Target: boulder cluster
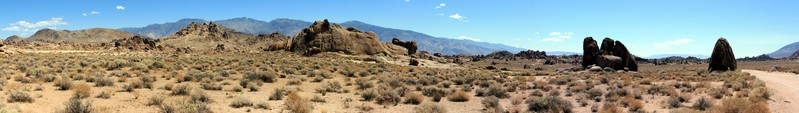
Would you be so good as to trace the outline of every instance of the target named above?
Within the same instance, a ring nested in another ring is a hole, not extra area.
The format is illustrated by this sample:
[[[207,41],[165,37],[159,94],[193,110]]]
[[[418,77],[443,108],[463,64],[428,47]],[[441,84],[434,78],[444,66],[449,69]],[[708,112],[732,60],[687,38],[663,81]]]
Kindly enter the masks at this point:
[[[526,50],[524,51],[520,51],[519,53],[515,54],[515,56],[527,59],[539,59],[546,58],[547,56],[545,51],[531,50]]]
[[[142,50],[147,51],[152,50],[156,50],[156,44],[158,40],[140,36],[137,35],[130,38],[116,39],[111,41],[115,48],[119,49],[138,50]]]
[[[292,41],[292,43],[288,50],[306,55],[314,55],[323,52],[342,52],[346,54],[360,54],[373,55],[382,53],[383,54],[389,54],[387,47],[380,42],[377,35],[373,32],[363,32],[353,28],[345,28],[337,24],[331,25],[326,18],[324,21],[316,21],[308,28],[304,28]]]
[[[412,55],[416,53],[417,47],[417,46],[416,42],[412,41],[401,41],[398,39],[397,38],[393,38],[391,42],[393,44],[401,46],[407,49],[407,53],[408,55]]]
[[[712,54],[710,58],[710,63],[708,69],[710,71],[732,71],[736,70],[737,66],[735,57],[732,49],[729,43],[724,37],[718,39],[713,50]]]
[[[595,71],[598,68],[604,68],[604,70],[621,70],[638,71],[638,67],[634,58],[628,50],[624,44],[619,41],[614,41],[613,39],[607,38],[603,39],[600,49],[596,41],[591,37],[587,37],[584,39],[583,50],[583,54],[582,67],[585,69],[589,69],[594,68]],[[592,67],[592,65],[596,66],[598,67]]]

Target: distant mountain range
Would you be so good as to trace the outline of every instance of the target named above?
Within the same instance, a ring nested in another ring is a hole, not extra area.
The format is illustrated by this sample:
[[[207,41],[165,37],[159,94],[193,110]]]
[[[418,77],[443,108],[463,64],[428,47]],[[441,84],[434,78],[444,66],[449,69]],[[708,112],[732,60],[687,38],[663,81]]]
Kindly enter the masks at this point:
[[[788,57],[795,52],[799,50],[799,42],[795,42],[778,49],[778,50],[768,54],[770,57],[775,58],[781,58]]]
[[[496,51],[504,50],[516,52],[526,50],[526,49],[500,44],[457,39],[444,38],[440,37],[435,37],[414,31],[388,28],[373,25],[358,21],[348,21],[339,24],[348,27],[353,27],[362,31],[368,31],[375,32],[379,37],[381,42],[390,42],[392,38],[397,38],[404,41],[407,40],[416,41],[419,47],[419,51],[427,51],[431,53],[439,53],[451,55],[456,54],[466,54],[470,55],[487,54]],[[231,29],[248,34],[268,34],[276,32],[290,36],[294,36],[302,30],[312,24],[311,22],[291,19],[276,19],[269,22],[243,17],[224,20],[212,21],[213,22]],[[200,23],[209,21],[198,19],[182,19],[176,22],[169,22],[161,24],[154,24],[143,27],[138,27],[120,28],[119,30],[154,38],[161,38],[176,32],[194,22]]]
[[[676,56],[681,57],[688,57],[690,56],[702,59],[706,59],[711,57],[709,55],[695,54],[654,54],[656,55],[651,55],[643,58],[654,59],[658,59],[670,57]]]

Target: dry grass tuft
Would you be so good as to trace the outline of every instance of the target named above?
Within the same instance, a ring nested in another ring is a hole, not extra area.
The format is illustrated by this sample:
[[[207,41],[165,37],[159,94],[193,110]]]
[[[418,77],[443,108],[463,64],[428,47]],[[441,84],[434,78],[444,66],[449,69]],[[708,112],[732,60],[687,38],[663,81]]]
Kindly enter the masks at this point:
[[[284,102],[285,105],[288,110],[294,113],[310,113],[314,108],[311,102],[307,99],[302,98],[299,94],[295,93],[290,93],[292,94],[289,94]]]

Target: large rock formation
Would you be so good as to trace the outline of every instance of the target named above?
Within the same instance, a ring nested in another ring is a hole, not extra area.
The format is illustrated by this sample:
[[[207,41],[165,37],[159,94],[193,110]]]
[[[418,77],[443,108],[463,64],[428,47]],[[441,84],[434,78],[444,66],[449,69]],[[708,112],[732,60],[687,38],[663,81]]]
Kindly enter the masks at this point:
[[[615,45],[614,40],[606,37],[607,38],[604,38],[601,44],[601,46],[599,54],[602,55],[613,55],[612,53],[614,49]]]
[[[265,50],[269,51],[280,50],[285,50],[292,39],[287,36],[282,35],[279,33],[265,34],[261,34],[257,36],[239,32],[214,23],[208,22],[210,23],[191,23],[185,28],[171,35],[161,39],[161,45],[167,47],[182,48],[182,50],[192,49],[193,50],[204,50],[227,51],[260,51]]]
[[[12,44],[21,42],[23,39],[20,37],[16,35],[12,35],[14,36],[7,37],[4,42],[5,43]]]
[[[521,51],[518,53],[513,56],[515,56],[528,59],[542,59],[547,57],[547,55],[545,51],[531,50],[527,50],[525,51]]]
[[[416,42],[412,41],[408,41],[404,42],[399,40],[400,39],[394,38],[393,38],[391,42],[392,42],[392,44],[398,45],[404,47],[408,50],[407,54],[411,56],[416,53],[417,47],[417,46]]]
[[[729,43],[724,37],[718,39],[713,50],[712,54],[710,58],[710,63],[708,69],[710,71],[732,71],[736,70],[737,66],[736,60],[732,49]]]
[[[136,51],[139,50],[147,51],[152,50],[157,50],[156,46],[157,40],[146,37],[139,36],[135,36],[130,38],[116,39],[111,42],[115,48],[120,49],[124,49]]]
[[[363,32],[353,28],[345,28],[337,24],[331,25],[326,19],[323,21],[316,21],[308,28],[303,29],[293,40],[288,50],[306,55],[312,55],[323,52],[342,52],[348,54],[361,54],[372,55],[381,53],[385,54],[389,54],[387,48],[378,40],[378,36],[372,32]]]
[[[585,68],[589,68],[590,65],[595,64],[597,63],[596,58],[597,60],[597,55],[599,51],[599,48],[596,41],[591,37],[586,37],[584,40],[583,46],[583,50],[582,67]]]
[[[618,65],[615,67],[612,67],[617,70],[627,68],[632,71],[638,71],[637,67],[638,67],[634,56],[630,53],[624,44],[619,41],[615,41],[613,52],[613,55],[616,56],[620,57],[622,61],[621,60],[621,65]]]
[[[583,68],[589,68],[589,66],[594,65],[601,67],[607,68],[611,68],[614,70],[625,70],[636,71],[638,70],[635,58],[628,50],[624,44],[619,41],[615,41],[609,38],[605,38],[602,43],[601,48],[598,48],[595,40],[591,37],[586,37],[584,40],[584,44],[583,46],[584,52],[582,64]]]
[[[107,43],[113,40],[118,39],[129,38],[135,35],[127,32],[110,29],[100,28],[91,28],[93,29],[71,31],[67,30],[61,30],[43,29],[38,31],[33,35],[29,37],[24,39],[24,42],[37,43],[61,43],[78,44],[101,43]]]

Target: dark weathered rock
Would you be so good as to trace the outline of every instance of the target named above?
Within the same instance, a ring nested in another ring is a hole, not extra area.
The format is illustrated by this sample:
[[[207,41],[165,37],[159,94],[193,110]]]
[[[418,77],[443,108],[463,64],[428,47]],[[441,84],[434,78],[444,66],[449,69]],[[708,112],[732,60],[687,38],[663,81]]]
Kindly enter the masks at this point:
[[[405,41],[405,42],[398,40],[400,39],[394,38],[392,40],[392,44],[398,45],[404,47],[408,50],[408,55],[412,55],[416,53],[417,49],[417,45],[416,42],[412,41]]]
[[[792,54],[789,58],[799,58],[799,50],[798,50]]]
[[[712,54],[710,58],[710,62],[708,70],[711,71],[732,71],[736,70],[737,66],[737,63],[732,49],[728,41],[724,38],[719,38],[713,50]]]
[[[616,67],[618,65],[622,65],[622,61],[621,57],[610,55],[600,55],[602,56],[598,56],[597,60],[597,64],[595,65],[602,67]]]
[[[418,60],[416,59],[411,59],[409,65],[414,66],[418,66],[420,64]]]
[[[617,65],[616,67],[612,67],[616,70],[623,70],[624,68],[628,68],[628,70],[633,71],[637,71],[638,66],[637,65],[635,59],[632,55],[628,50],[624,44],[619,41],[615,41],[615,46],[613,51],[613,55],[616,56],[621,57],[621,65]]]
[[[615,45],[613,44],[615,44],[613,39],[609,38],[607,38],[607,37],[603,39],[599,54],[600,55],[613,55],[613,53],[612,53],[615,49],[614,50]]]
[[[138,35],[130,38],[116,39],[112,40],[110,43],[114,45],[117,49],[124,49],[126,48],[130,50],[146,50],[144,51],[151,50],[156,50],[156,46],[157,40],[146,37],[138,36]]]
[[[356,30],[353,28],[345,28],[337,24],[332,25],[326,20],[322,21],[316,21],[308,28],[303,29],[301,33],[294,38],[291,45],[288,50],[306,55],[314,55],[321,52],[342,52],[346,54],[361,54],[372,55],[382,53],[390,55],[386,47],[378,40],[378,36],[372,32],[363,32]]]
[[[521,51],[514,56],[519,57],[529,59],[539,59],[546,58],[547,56],[545,51],[531,50],[527,50],[525,51]]]
[[[596,41],[591,37],[586,37],[584,40],[583,46],[583,50],[582,67],[585,68],[589,68],[587,67],[598,62],[596,60],[597,56],[597,52],[599,51],[599,48]]]
[[[218,44],[215,49],[217,51],[225,51],[225,49],[224,44]]]

